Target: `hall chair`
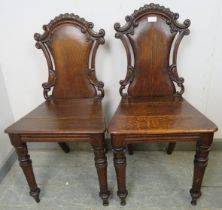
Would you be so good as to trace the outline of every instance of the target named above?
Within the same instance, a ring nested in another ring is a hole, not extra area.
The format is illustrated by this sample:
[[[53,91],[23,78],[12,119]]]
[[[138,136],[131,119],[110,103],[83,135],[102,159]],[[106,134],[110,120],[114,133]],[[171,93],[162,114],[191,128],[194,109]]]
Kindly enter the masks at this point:
[[[67,152],[69,151],[68,145],[64,142],[89,142],[94,149],[95,161],[99,182],[100,191],[99,194],[103,201],[103,205],[108,205],[109,192],[107,186],[107,161],[104,150],[104,138],[105,126],[102,108],[102,99],[104,96],[103,82],[97,80],[95,69],[95,60],[97,50],[100,44],[104,44],[104,39],[105,31],[101,28],[97,34],[93,29],[94,25],[79,16],[72,14],[62,14],[54,18],[49,24],[43,26],[44,33],[41,35],[37,33],[34,36],[37,48],[42,50],[46,58],[48,67],[48,81],[42,85],[45,101],[31,112],[5,130],[9,135],[12,144],[15,148],[20,164],[30,188],[30,195],[34,198],[37,203],[41,200],[39,198],[40,190],[37,185],[27,147],[27,142],[59,142],[60,146]]]
[[[185,99],[182,96],[184,92],[184,79],[179,76],[177,70],[177,54],[180,43],[183,37],[189,33],[190,20],[186,20],[182,23],[178,23],[179,14],[171,12],[169,9],[157,4],[149,4],[137,10],[131,15],[126,17],[126,24],[122,27],[118,22],[114,26],[116,32],[115,37],[121,40],[125,48],[127,57],[127,71],[125,79],[120,81],[120,90],[121,100],[108,128],[110,134],[114,157],[114,164],[116,172],[118,189],[117,193],[121,201],[121,205],[125,205],[128,192],[126,185],[126,159],[125,152],[128,144],[129,153],[132,154],[132,145],[150,142],[170,142],[167,151],[170,155],[174,149],[176,142],[196,142],[196,152],[194,160],[194,165],[193,184],[190,192],[192,199],[191,204],[196,205],[198,199],[201,195],[201,185],[208,160],[208,156],[213,139],[214,132],[217,131],[216,125],[208,119],[196,109]],[[149,176],[149,170],[146,175]]]

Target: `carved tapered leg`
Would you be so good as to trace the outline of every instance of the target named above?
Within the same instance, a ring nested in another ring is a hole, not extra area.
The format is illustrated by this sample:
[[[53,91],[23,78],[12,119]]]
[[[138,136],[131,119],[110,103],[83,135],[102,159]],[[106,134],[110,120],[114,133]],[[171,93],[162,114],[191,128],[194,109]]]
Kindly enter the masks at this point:
[[[174,151],[176,144],[176,142],[170,142],[168,145],[168,146],[166,150],[167,154],[170,154],[168,155],[172,154],[173,150]]]
[[[94,152],[95,158],[94,158],[98,176],[100,188],[100,191],[99,196],[102,198],[104,207],[105,206],[108,206],[109,202],[108,200],[110,193],[108,190],[107,177],[107,159],[105,153],[105,149],[104,134],[100,134],[96,135],[93,135],[92,146],[94,150]]]
[[[123,147],[123,139],[120,137],[116,135],[112,135],[111,137],[113,150],[114,159],[113,160],[116,173],[118,189],[117,194],[119,197],[121,201],[121,205],[126,205],[126,198],[128,194],[128,192],[126,188],[126,158],[125,153],[126,149],[124,145]]]
[[[64,142],[58,142],[59,145],[65,153],[69,153],[70,151],[70,149],[68,145]]]
[[[191,203],[192,205],[196,205],[197,204],[197,200],[201,195],[201,186],[205,171],[208,161],[208,156],[213,139],[213,133],[207,133],[201,135],[201,139],[197,142],[196,148],[196,152],[194,160],[194,168],[193,183],[192,188],[190,191],[190,192],[192,199]]]
[[[134,151],[133,149],[133,145],[132,144],[128,144],[127,146],[128,152],[129,155],[133,155]]]
[[[40,202],[39,196],[40,192],[40,190],[37,185],[36,182],[32,166],[32,162],[28,153],[28,151],[26,143],[21,142],[19,135],[10,134],[10,139],[12,144],[15,148],[18,158],[18,159],[20,163],[20,167],[21,167],[23,171],[29,186],[30,190],[30,196],[32,196],[35,200],[36,202]]]

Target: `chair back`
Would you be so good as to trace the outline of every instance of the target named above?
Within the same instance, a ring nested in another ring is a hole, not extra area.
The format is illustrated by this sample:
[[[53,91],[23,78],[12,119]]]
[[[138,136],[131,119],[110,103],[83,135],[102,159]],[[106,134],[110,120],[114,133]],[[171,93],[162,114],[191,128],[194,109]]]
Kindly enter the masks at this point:
[[[93,24],[78,16],[73,14],[65,14],[57,17],[48,24],[43,26],[44,32],[42,35],[36,33],[34,37],[37,42],[36,47],[43,50],[45,56],[47,61],[49,75],[48,82],[44,83],[43,82],[44,96],[47,100],[52,97],[58,99],[86,98],[91,97],[104,97],[103,83],[96,79],[95,68],[95,57],[99,45],[104,43],[104,37],[105,33],[102,29],[97,33],[93,31]],[[52,88],[52,93],[49,97],[49,92]],[[100,90],[100,94],[96,93]]]
[[[121,96],[133,96],[131,97],[144,96],[150,97],[157,96],[167,96],[176,95],[181,96],[185,90],[183,85],[184,79],[179,77],[177,71],[177,54],[179,45],[184,35],[188,35],[189,33],[190,20],[186,20],[181,24],[177,22],[179,15],[170,11],[170,10],[157,4],[148,4],[138,10],[135,10],[132,15],[126,17],[126,24],[122,28],[118,22],[113,26],[117,32],[115,36],[121,40],[126,50],[127,56],[127,74],[125,80],[120,81],[120,92]],[[175,83],[181,88],[177,91]],[[126,93],[122,91],[128,86]],[[172,60],[170,55],[172,51]]]

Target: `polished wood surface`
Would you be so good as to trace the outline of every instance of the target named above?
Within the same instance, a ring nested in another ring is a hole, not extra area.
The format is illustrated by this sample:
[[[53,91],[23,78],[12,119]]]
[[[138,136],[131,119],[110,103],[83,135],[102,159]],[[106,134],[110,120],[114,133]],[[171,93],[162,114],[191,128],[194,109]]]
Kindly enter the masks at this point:
[[[36,47],[42,50],[46,58],[48,69],[48,81],[42,84],[43,88],[43,94],[46,100],[39,106],[21,119],[16,122],[6,130],[10,137],[11,142],[17,153],[19,161],[30,188],[30,195],[39,203],[39,198],[40,190],[37,185],[34,174],[30,157],[28,153],[26,142],[58,142],[61,147],[65,152],[69,152],[69,148],[64,142],[89,142],[93,148],[95,164],[98,176],[100,190],[99,195],[103,201],[103,205],[108,205],[108,201],[109,193],[107,183],[107,160],[105,154],[105,147],[104,136],[105,128],[104,117],[102,107],[102,99],[104,95],[103,82],[97,80],[95,70],[95,59],[97,50],[100,44],[104,43],[104,37],[105,33],[102,28],[97,34],[93,29],[93,24],[78,16],[73,14],[62,14],[54,19],[48,24],[43,26],[44,34],[35,34],[34,37],[36,41]]]
[[[125,205],[128,193],[126,185],[126,159],[125,152],[127,146],[129,154],[133,154],[133,144],[139,144],[149,142],[170,142],[166,153],[171,154],[176,146],[176,142],[189,142],[193,141],[197,142],[194,164],[193,186],[190,192],[192,199],[191,204],[196,205],[197,201],[201,194],[201,186],[206,166],[207,166],[208,156],[213,139],[214,132],[217,131],[217,126],[182,97],[184,90],[184,79],[179,77],[177,69],[177,55],[180,43],[184,36],[189,34],[190,19],[185,20],[182,24],[177,21],[179,17],[178,13],[174,13],[166,8],[157,4],[149,4],[136,10],[130,16],[126,16],[126,24],[122,27],[118,22],[114,26],[116,33],[115,37],[121,40],[126,51],[127,61],[127,71],[125,79],[120,81],[120,87],[119,91],[122,98],[118,107],[109,125],[108,130],[111,135],[111,140],[114,158],[114,165],[116,172],[118,188],[117,194],[121,201],[121,205]]]
[[[155,98],[148,98],[141,97],[137,98],[123,98],[112,119],[109,126],[109,132],[113,134],[117,133],[120,134],[162,134],[185,133],[214,132],[217,130],[216,125],[207,118],[196,109],[188,102],[184,99],[181,99],[177,97],[167,98],[161,98],[163,97]]]
[[[130,96],[163,96],[172,95],[174,88],[168,74],[169,58],[172,43],[174,39],[176,33],[171,33],[170,28],[166,25],[165,20],[158,16],[157,17],[157,22],[153,23],[149,23],[147,16],[145,16],[138,20],[138,27],[136,27],[134,31],[134,35],[129,35],[129,39],[132,46],[135,57],[135,77],[133,81],[129,86],[128,92]]]
[[[38,134],[75,134],[104,133],[105,129],[105,126],[101,100],[97,98],[86,98],[82,99],[56,100],[49,100],[44,102],[34,110],[18,121],[6,130],[6,132],[10,133],[31,134],[29,133]]]
[[[84,61],[89,60],[90,53],[90,49],[92,48],[93,41],[88,39],[81,31],[81,28],[75,28],[70,24],[66,24],[55,28],[57,29],[52,30],[53,36],[51,40],[47,45],[52,55],[55,62],[56,76],[57,80],[54,87],[53,92],[53,96],[56,98],[69,98],[94,97],[96,94],[95,88],[89,83],[87,79],[88,75],[88,69],[89,63]]]

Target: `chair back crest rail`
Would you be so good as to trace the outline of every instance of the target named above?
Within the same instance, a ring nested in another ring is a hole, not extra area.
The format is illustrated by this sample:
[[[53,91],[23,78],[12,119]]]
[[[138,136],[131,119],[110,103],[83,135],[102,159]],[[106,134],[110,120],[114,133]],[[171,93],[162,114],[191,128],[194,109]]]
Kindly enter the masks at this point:
[[[75,98],[96,97],[103,98],[104,96],[103,82],[97,80],[95,70],[95,63],[96,53],[99,45],[105,43],[104,37],[105,31],[101,28],[97,34],[93,29],[94,24],[74,14],[65,13],[58,16],[51,20],[49,24],[43,26],[44,33],[42,35],[37,33],[34,36],[37,48],[42,50],[46,58],[48,67],[48,81],[42,84],[43,88],[43,92],[45,99],[56,98],[60,98],[64,99]],[[51,95],[48,93],[52,90]]]
[[[184,79],[179,76],[177,70],[177,55],[179,46],[184,36],[190,34],[189,27],[191,22],[187,18],[182,24],[177,21],[179,14],[171,12],[170,9],[164,7],[157,4],[153,4],[146,5],[135,11],[129,16],[125,16],[126,24],[122,27],[118,22],[114,26],[116,33],[115,37],[121,40],[125,48],[127,56],[127,73],[125,79],[120,81],[120,95],[123,97],[130,96],[134,97],[141,96],[181,96],[184,92]],[[177,90],[175,83],[181,89]],[[170,59],[170,54],[172,50],[172,59]],[[127,88],[126,93],[123,92]]]

